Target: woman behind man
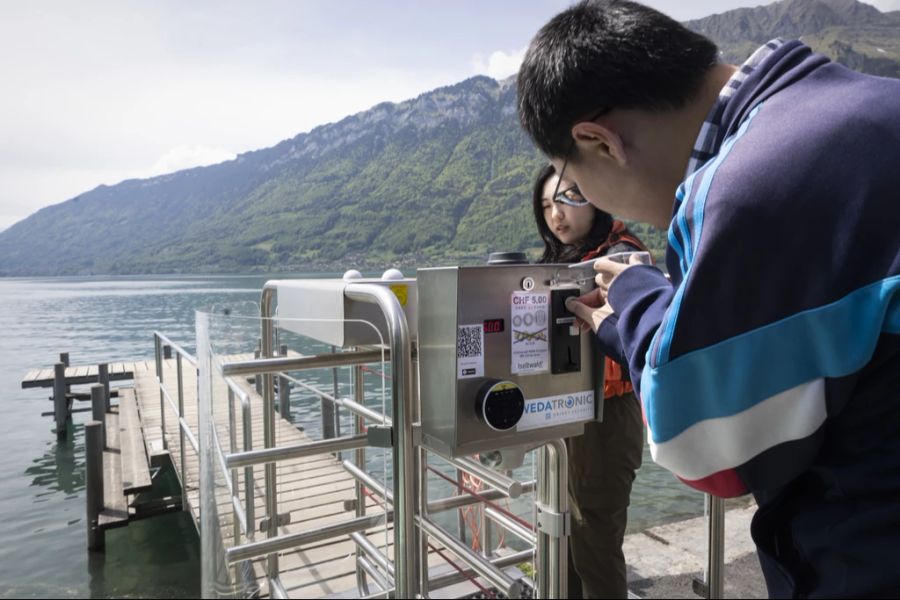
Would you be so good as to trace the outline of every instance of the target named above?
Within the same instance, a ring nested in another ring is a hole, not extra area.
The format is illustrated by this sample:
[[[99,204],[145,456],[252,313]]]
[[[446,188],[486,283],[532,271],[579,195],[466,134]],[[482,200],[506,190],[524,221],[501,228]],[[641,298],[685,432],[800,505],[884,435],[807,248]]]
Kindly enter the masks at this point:
[[[584,435],[567,440],[569,455],[569,487],[572,509],[572,534],[570,539],[569,598],[627,598],[626,571],[622,545],[627,522],[627,511],[632,484],[641,462],[643,443],[643,426],[640,406],[634,394],[627,374],[618,363],[604,357],[605,376],[603,421],[586,424]],[[538,174],[533,193],[533,206],[536,223],[545,246],[540,262],[549,263],[579,262],[612,253],[647,249],[619,220],[587,203],[573,183],[559,179],[549,164]]]

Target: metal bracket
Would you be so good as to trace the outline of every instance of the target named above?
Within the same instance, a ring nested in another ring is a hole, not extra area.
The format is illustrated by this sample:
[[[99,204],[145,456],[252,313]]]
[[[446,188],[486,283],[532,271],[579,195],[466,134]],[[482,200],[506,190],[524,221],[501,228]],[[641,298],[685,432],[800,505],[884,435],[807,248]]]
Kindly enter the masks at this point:
[[[358,505],[356,499],[352,499],[348,500],[343,500],[343,508],[345,512],[354,512]]]
[[[422,427],[421,423],[414,423],[411,428],[412,436],[412,442],[414,446],[421,446],[423,442],[423,434]]]
[[[393,431],[391,426],[379,425],[370,425],[367,430],[367,434],[368,446],[372,447],[387,448],[393,447]]]
[[[284,513],[277,516],[277,526],[280,527],[285,526],[291,523],[291,513]],[[259,525],[259,532],[265,532],[268,530],[269,522],[268,516],[260,520]]]
[[[559,538],[571,535],[571,525],[570,512],[567,511],[562,513],[551,511],[545,505],[537,504],[537,530],[555,538]]]

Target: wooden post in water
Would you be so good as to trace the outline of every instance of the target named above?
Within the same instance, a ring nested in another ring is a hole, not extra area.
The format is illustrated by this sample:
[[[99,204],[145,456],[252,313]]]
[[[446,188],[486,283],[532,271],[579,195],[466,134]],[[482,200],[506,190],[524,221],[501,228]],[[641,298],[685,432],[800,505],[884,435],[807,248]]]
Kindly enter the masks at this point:
[[[103,550],[105,543],[105,532],[99,528],[98,519],[103,506],[103,438],[104,424],[98,421],[89,421],[85,427],[86,510],[87,522],[88,550],[94,551]]]
[[[286,377],[280,374],[278,381],[279,395],[279,410],[281,417],[291,422],[290,392],[290,384]],[[279,349],[279,356],[286,357],[288,353],[287,345],[281,345]]]
[[[99,421],[103,426],[101,430],[102,449],[106,449],[106,431],[105,427],[106,415],[106,400],[103,385],[98,383],[91,386],[91,397],[92,417],[94,421]]]
[[[66,365],[62,362],[54,364],[54,383],[53,390],[54,412],[56,427],[57,439],[61,440],[65,439],[67,430],[68,408],[66,395],[65,372]]]
[[[66,415],[66,422],[72,418],[73,399],[69,397],[71,390],[70,385],[66,384],[65,387],[66,401],[65,405]],[[59,361],[64,364],[66,368],[71,367],[69,353],[59,353]],[[64,428],[64,433],[67,428],[67,424]]]
[[[110,407],[110,385],[108,363],[98,364],[98,381],[104,387],[105,403],[105,411],[109,413]]]

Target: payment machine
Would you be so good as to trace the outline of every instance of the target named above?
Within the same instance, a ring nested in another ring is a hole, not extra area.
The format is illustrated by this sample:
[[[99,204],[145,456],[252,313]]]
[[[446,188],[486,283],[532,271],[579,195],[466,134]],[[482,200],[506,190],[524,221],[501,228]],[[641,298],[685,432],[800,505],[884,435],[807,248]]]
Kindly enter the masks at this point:
[[[565,266],[526,264],[422,269],[417,272],[419,373],[423,444],[445,455],[455,457],[515,446],[534,446],[549,440],[582,434],[584,423],[598,418],[601,383],[597,379],[599,359],[591,353],[591,335],[582,335],[571,314],[565,307],[566,299],[589,291],[585,284],[559,277]]]
[[[503,264],[499,265],[419,269],[416,278],[407,278],[394,269],[381,278],[364,278],[351,271],[342,279],[279,280],[270,282],[278,291],[277,319],[279,327],[343,348],[387,344],[388,334],[383,316],[375,305],[352,301],[344,292],[350,286],[361,283],[386,286],[395,294],[406,316],[413,344],[417,350],[421,431],[423,446],[451,458],[507,448],[527,449],[551,440],[582,434],[584,423],[597,419],[601,413],[602,369],[596,369],[602,362],[591,350],[592,336],[582,334],[564,305],[567,297],[579,296],[590,289],[586,281],[568,278],[566,265]]]

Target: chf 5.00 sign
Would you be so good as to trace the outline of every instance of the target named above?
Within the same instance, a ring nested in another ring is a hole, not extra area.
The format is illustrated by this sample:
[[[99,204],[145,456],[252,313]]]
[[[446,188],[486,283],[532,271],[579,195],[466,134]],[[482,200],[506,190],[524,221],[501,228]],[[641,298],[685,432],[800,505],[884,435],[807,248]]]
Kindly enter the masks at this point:
[[[549,373],[549,294],[545,292],[513,292],[511,299],[511,374],[523,374]]]

